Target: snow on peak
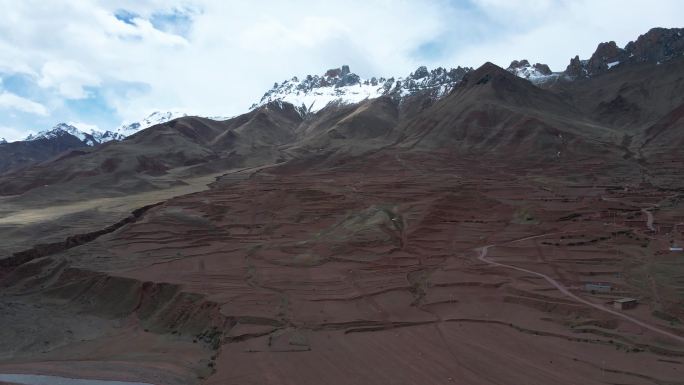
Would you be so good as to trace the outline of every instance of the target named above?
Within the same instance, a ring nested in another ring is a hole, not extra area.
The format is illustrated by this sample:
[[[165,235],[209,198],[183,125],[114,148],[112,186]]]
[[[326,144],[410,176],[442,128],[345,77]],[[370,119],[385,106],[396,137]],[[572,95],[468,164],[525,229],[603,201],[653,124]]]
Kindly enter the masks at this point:
[[[4,138],[0,138],[0,144],[4,144],[8,143],[6,139]]]
[[[296,76],[279,84],[275,83],[271,90],[265,93],[259,102],[252,105],[250,110],[277,101],[291,103],[303,113],[315,113],[332,103],[343,104],[351,104],[383,96],[402,98],[422,90],[435,90],[439,98],[451,90],[471,68],[459,68],[448,70],[440,67],[431,71],[422,66],[405,78],[396,78],[372,77],[366,80],[351,72],[349,66],[344,66],[328,70],[322,75],[308,75],[301,79]]]
[[[59,123],[50,129],[41,131],[37,133],[28,135],[23,141],[27,141],[58,138],[67,135],[72,135],[88,146],[92,146],[111,141],[119,141],[141,130],[155,125],[164,123],[182,117],[188,116],[187,113],[179,111],[155,111],[138,121],[125,123],[113,131],[109,130],[101,130],[96,126],[83,123],[70,122],[68,123]],[[219,116],[206,117],[217,121],[229,119],[231,117]],[[7,143],[4,138],[0,138],[0,144]]]
[[[116,129],[116,133],[125,137],[144,129],[155,125],[164,123],[182,117],[188,116],[187,113],[180,111],[168,111],[164,112],[158,111],[154,111],[144,118],[138,121],[132,122],[126,122]]]
[[[35,134],[29,134],[23,141],[30,141],[44,139],[51,139],[67,135],[72,135],[77,137],[83,140],[85,134],[74,126],[64,123],[59,123],[50,129],[41,131]]]
[[[513,60],[506,70],[511,73],[517,76],[528,80],[535,84],[545,83],[550,80],[557,78],[560,74],[553,73],[546,64],[536,63],[532,66],[528,60]]]
[[[87,145],[92,146],[113,140],[121,140],[123,137],[111,131],[101,131],[93,128],[87,129],[78,129],[74,124],[60,123],[48,130],[44,130],[37,133],[28,135],[24,140],[29,141],[45,139],[53,139],[68,135],[71,135],[77,138]]]

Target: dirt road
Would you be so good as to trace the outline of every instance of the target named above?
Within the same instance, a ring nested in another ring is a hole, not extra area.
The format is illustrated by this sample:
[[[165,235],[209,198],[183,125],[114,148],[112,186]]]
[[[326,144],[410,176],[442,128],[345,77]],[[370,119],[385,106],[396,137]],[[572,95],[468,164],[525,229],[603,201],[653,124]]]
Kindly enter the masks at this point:
[[[0,381],[4,381],[15,384],[36,385],[152,385],[145,383],[100,380],[86,379],[77,379],[54,376],[25,374],[0,374]]]
[[[651,325],[642,321],[617,311],[581,298],[574,294],[566,287],[554,279],[544,274],[516,266],[504,264],[490,260],[487,256],[488,250],[498,245],[488,245],[475,249],[479,252],[478,260],[493,266],[502,267],[519,271],[534,275],[544,279],[566,296],[577,302],[581,303],[599,310],[629,321],[639,326],[677,341],[684,344],[684,337]],[[531,239],[532,237],[524,239]]]

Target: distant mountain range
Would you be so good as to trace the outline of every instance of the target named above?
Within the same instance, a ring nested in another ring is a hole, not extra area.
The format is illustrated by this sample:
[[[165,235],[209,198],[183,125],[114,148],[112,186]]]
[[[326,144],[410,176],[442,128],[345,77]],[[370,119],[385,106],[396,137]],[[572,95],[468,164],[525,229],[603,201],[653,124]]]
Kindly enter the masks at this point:
[[[425,103],[434,103],[452,92],[475,69],[468,67],[459,67],[448,69],[440,67],[430,70],[423,65],[405,77],[373,77],[365,79],[352,72],[348,65],[328,70],[323,74],[292,78],[275,84],[259,101],[251,106],[250,110],[254,111],[274,103],[289,103],[302,118],[319,112],[329,106],[353,105],[368,100],[386,97],[400,104],[420,99]],[[596,77],[600,75],[628,67],[637,66],[647,63],[659,65],[681,57],[684,53],[683,29],[654,28],[621,49],[613,42],[601,43],[589,59],[582,60],[575,56],[563,72],[554,72],[545,64],[538,63],[532,64],[527,60],[515,60],[507,67],[506,71],[541,88],[556,87]],[[112,141],[120,141],[144,129],[169,122],[192,114],[180,111],[155,111],[139,121],[126,123],[115,129],[102,131],[78,127],[77,124],[60,123],[49,129],[28,136],[22,141],[8,143],[0,138],[0,146],[4,150],[0,164],[0,172],[48,159],[66,150],[97,146]],[[228,117],[207,117],[212,120],[226,120]],[[609,102],[618,104],[626,102],[622,99]],[[601,109],[610,107],[606,103]]]
[[[24,139],[24,141],[46,140],[57,139],[65,135],[71,135],[79,139],[84,145],[93,146],[113,140],[122,140],[125,136],[111,131],[85,130],[79,129],[71,124],[61,123],[48,130],[41,131],[35,134],[31,134]]]
[[[681,30],[654,29],[623,48],[603,42],[589,60],[573,59],[562,73],[542,64],[519,59],[504,68],[487,61],[477,68],[419,68],[402,78],[360,78],[347,66],[278,83],[245,113],[226,119],[160,113],[101,135],[66,124],[19,142],[0,145],[0,368],[60,374],[87,372],[90,377],[116,375],[113,379],[163,384],[470,384],[681,384],[684,346],[684,258],[672,246],[681,243],[684,214],[684,50]],[[599,280],[612,289],[604,294],[583,289]],[[609,305],[613,300],[638,306],[630,310]]]
[[[155,111],[144,118],[134,122],[123,124],[115,130],[99,130],[80,127],[77,123],[60,123],[49,129],[41,131],[37,133],[28,135],[23,141],[34,141],[40,139],[52,139],[67,135],[71,135],[79,139],[84,144],[88,146],[94,146],[114,140],[121,140],[143,129],[181,117],[188,116],[188,114],[180,111],[171,111],[163,112]]]

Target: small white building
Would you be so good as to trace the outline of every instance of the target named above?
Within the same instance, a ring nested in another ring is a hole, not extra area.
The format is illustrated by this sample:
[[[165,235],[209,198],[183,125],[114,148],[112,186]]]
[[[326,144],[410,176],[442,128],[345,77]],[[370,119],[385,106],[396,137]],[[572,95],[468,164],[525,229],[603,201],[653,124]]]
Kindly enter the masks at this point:
[[[614,308],[620,310],[624,310],[636,308],[638,304],[638,300],[633,298],[620,298],[622,299],[615,300],[613,303]]]

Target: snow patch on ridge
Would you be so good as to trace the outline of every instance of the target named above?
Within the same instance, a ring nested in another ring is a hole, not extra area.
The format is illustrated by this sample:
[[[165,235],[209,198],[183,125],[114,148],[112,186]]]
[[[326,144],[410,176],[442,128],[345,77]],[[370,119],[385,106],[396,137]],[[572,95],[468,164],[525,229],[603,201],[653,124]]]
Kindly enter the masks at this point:
[[[60,123],[50,129],[41,131],[35,134],[28,135],[24,140],[25,141],[43,140],[44,139],[48,140],[57,138],[66,135],[71,135],[77,138],[87,145],[92,146],[113,140],[121,140],[123,137],[111,131],[101,131],[89,126],[90,129],[79,129],[72,124]]]
[[[556,79],[561,76],[561,74],[552,72],[547,65],[538,63],[531,65],[528,60],[514,60],[506,70],[511,73],[521,78],[527,79],[534,84],[541,84]]]
[[[261,101],[258,105],[263,105],[273,101],[287,102],[297,107],[303,107],[306,112],[318,112],[330,103],[335,102],[343,104],[349,104],[358,103],[364,100],[376,98],[382,96],[384,91],[383,86],[367,84],[358,84],[341,87],[330,86],[324,87],[320,87],[309,90],[298,89],[299,81],[286,81],[278,90]]]
[[[364,100],[387,96],[401,100],[406,97],[422,91],[432,92],[434,97],[441,97],[448,93],[472,68],[464,68],[460,67],[448,70],[441,67],[428,71],[427,67],[421,66],[406,77],[395,78],[373,77],[369,79],[364,79],[350,71],[349,66],[343,65],[342,67],[328,70],[324,75],[309,75],[301,79],[297,77],[279,83],[275,83],[272,89],[265,93],[259,102],[252,105],[250,109],[254,109],[276,101],[292,103],[303,114],[314,113],[331,104],[355,104]]]
[[[608,69],[611,69],[616,66],[620,64],[620,61],[616,61],[608,63],[607,64]]]
[[[116,133],[125,137],[129,136],[139,131],[158,124],[162,124],[175,119],[188,116],[187,112],[181,111],[168,111],[164,112],[158,111],[154,111],[141,120],[132,122],[125,122],[115,130]]]
[[[22,140],[27,141],[45,139],[53,139],[67,134],[74,136],[87,145],[92,146],[111,141],[120,141],[137,132],[155,125],[164,123],[179,118],[189,116],[189,114],[182,111],[156,111],[151,113],[141,120],[132,122],[126,122],[114,130],[100,130],[97,126],[79,122],[59,123],[50,129],[32,133]],[[205,117],[212,120],[220,121],[230,119],[230,117],[222,116]],[[1,139],[0,144],[8,142]]]

